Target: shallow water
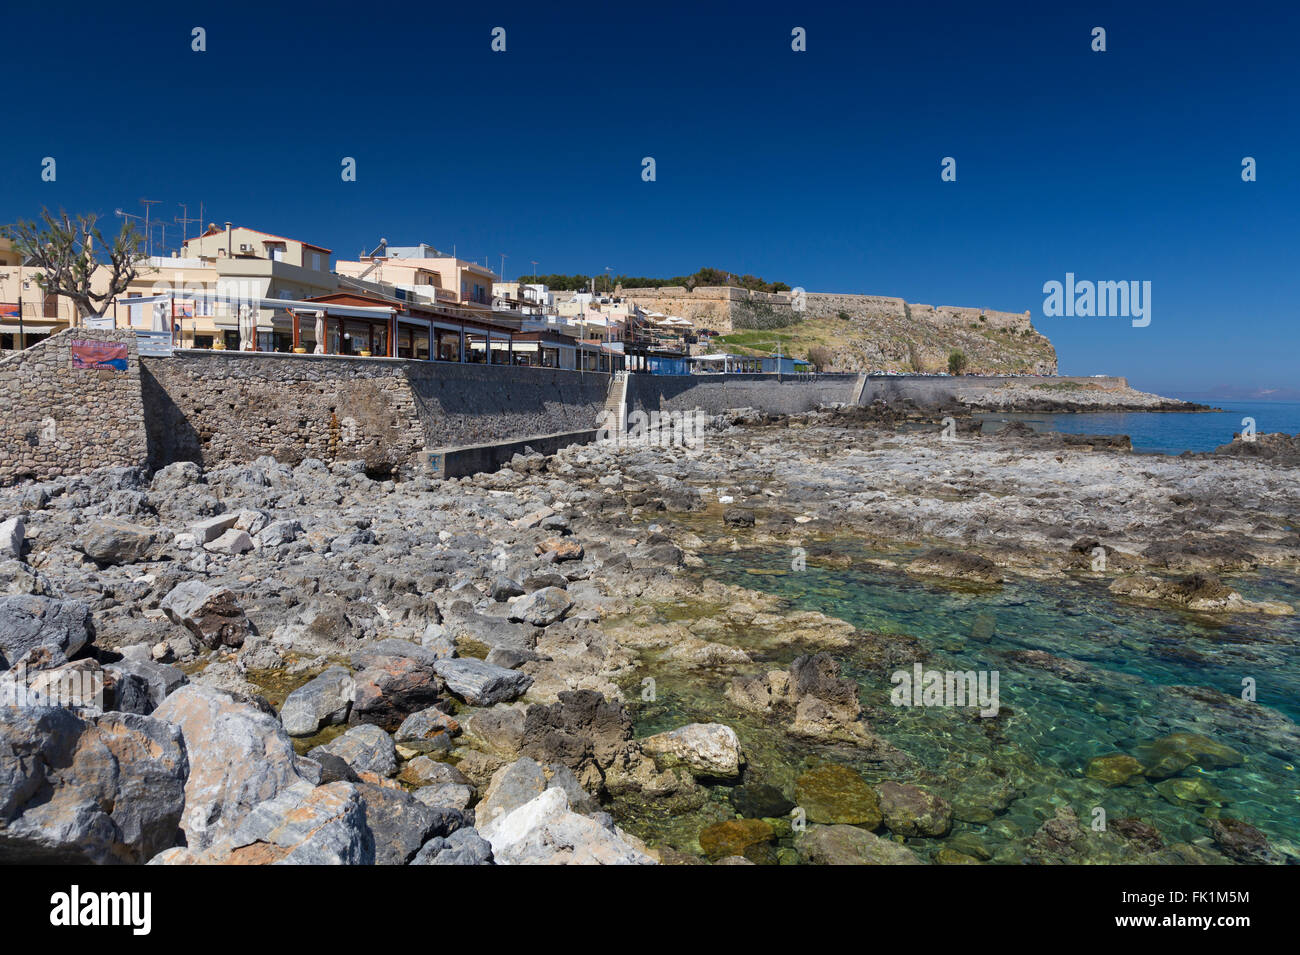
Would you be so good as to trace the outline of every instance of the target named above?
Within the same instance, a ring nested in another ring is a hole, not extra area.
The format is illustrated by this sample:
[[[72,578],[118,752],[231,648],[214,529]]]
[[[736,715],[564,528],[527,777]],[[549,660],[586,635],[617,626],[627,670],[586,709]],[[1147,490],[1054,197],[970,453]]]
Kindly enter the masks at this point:
[[[1212,412],[1095,412],[1061,414],[1039,413],[989,413],[977,415],[985,433],[994,433],[1010,420],[1024,421],[1036,430],[1075,434],[1129,434],[1135,451],[1176,455],[1186,451],[1209,452],[1232,441],[1234,433],[1242,431],[1244,418],[1253,418],[1257,434],[1276,432],[1291,434],[1300,433],[1300,403],[1273,402],[1212,401],[1212,406],[1223,410]]]
[[[1105,589],[1108,582],[1081,577],[1045,583],[1023,580],[985,591],[931,584],[864,562],[873,555],[848,542],[832,549],[854,559],[847,569],[815,565],[794,573],[784,550],[761,548],[705,556],[708,573],[725,582],[779,595],[791,609],[815,609],[866,630],[910,635],[927,649],[926,669],[998,671],[1002,718],[983,721],[966,709],[891,706],[889,673],[874,671],[852,649],[832,651],[844,674],[857,680],[865,713],[877,734],[915,759],[904,771],[867,763],[849,746],[822,746],[788,736],[778,721],[743,712],[723,698],[733,672],[685,671],[648,658],[628,689],[650,674],[657,682],[657,702],[632,704],[638,737],[695,721],[726,722],[738,732],[750,763],[748,779],[770,783],[794,798],[793,781],[803,769],[827,760],[851,765],[873,783],[889,778],[914,781],[957,804],[959,821],[949,839],[978,841],[998,862],[1021,861],[1025,841],[1060,805],[1072,806],[1086,826],[1094,807],[1102,806],[1110,819],[1133,816],[1155,825],[1168,842],[1207,842],[1207,819],[1219,814],[1244,819],[1275,839],[1294,841],[1300,833],[1300,789],[1290,721],[1300,718],[1300,619],[1249,615],[1215,618],[1118,602]],[[1172,732],[1196,732],[1232,748],[1246,758],[1241,765],[1215,769],[1191,765],[1176,777],[1205,785],[1206,802],[1182,801],[1143,777],[1112,789],[1083,774],[1090,757],[1130,753]],[[703,809],[688,814],[624,808],[621,822],[645,838],[698,853],[697,832],[708,823],[734,817],[724,786],[718,786]],[[1203,687],[1240,697],[1243,677],[1254,679],[1267,728],[1167,689],[1176,685]],[[1271,571],[1230,580],[1248,598],[1295,602],[1298,580],[1291,574]],[[1065,676],[1006,657],[1022,650],[1042,650],[1064,661]],[[755,673],[787,664],[801,650],[788,647],[746,670]],[[709,639],[748,648],[746,632],[709,633]],[[948,840],[909,839],[923,858]],[[669,607],[663,619],[686,617],[690,609]],[[1011,800],[992,796],[1005,787]]]

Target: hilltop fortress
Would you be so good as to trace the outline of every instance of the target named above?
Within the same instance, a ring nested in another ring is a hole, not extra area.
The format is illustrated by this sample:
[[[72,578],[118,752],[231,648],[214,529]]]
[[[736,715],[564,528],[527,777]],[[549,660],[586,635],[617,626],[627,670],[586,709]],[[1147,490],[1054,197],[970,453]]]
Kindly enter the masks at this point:
[[[970,371],[1057,374],[1057,357],[1051,342],[1033,327],[1029,312],[1017,313],[971,307],[913,304],[896,297],[835,293],[755,292],[735,287],[618,288],[615,293],[649,311],[689,318],[697,328],[708,328],[722,334],[749,329],[778,329],[813,321],[838,321],[835,369],[843,371],[883,370],[905,372],[945,370],[949,351],[959,348],[968,358]]]

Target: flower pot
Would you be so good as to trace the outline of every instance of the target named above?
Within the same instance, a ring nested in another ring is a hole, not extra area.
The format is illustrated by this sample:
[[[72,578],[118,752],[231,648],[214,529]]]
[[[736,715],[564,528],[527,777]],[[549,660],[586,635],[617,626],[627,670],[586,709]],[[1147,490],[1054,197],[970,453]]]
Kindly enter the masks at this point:
[[[371,357],[373,353],[369,350],[363,349],[360,353],[360,357]]]
[[[226,348],[224,342],[216,341],[212,346],[214,350],[225,350]]]
[[[300,347],[294,347],[293,352],[296,354],[306,354],[308,350],[304,347],[298,346]]]

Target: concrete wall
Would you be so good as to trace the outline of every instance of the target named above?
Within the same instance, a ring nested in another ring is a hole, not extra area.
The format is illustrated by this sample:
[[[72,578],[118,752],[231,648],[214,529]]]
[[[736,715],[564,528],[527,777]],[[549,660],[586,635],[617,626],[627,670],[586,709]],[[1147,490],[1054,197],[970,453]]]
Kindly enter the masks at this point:
[[[858,379],[857,375],[821,375],[810,378],[787,378],[777,381],[775,377],[738,374],[725,374],[702,376],[656,376],[635,374],[628,377],[627,408],[629,413],[636,411],[688,411],[698,408],[713,415],[732,409],[751,408],[774,414],[795,414],[816,409],[819,405],[851,402]]]
[[[595,428],[609,391],[609,374],[542,368],[418,362],[402,362],[423,423],[426,446],[433,448],[472,445],[509,438],[541,435]]]
[[[0,361],[0,485],[28,478],[41,480],[100,467],[143,464],[147,447],[140,387],[140,365],[134,333],[111,330],[75,329],[59,334]],[[128,347],[128,366],[125,371],[72,368],[71,343],[80,340],[122,342]]]

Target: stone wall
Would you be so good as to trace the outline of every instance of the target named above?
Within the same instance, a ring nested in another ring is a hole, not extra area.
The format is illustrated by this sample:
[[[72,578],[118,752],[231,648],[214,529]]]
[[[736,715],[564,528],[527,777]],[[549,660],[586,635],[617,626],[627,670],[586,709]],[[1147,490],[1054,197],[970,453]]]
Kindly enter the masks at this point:
[[[146,439],[140,385],[140,366],[135,335],[129,331],[74,329],[59,333],[27,349],[0,360],[0,485],[28,478],[42,480],[101,467],[139,465],[146,461]],[[126,371],[72,368],[71,345],[72,341],[120,342],[128,346]]]
[[[145,358],[142,379],[149,422],[150,462],[155,467],[177,460],[191,460],[206,466],[248,461],[264,454],[292,464],[311,456],[322,460],[361,459],[371,471],[382,473],[417,463],[423,450],[592,428],[607,396],[609,376],[551,369],[350,358],[330,356],[177,351],[171,358]]]
[[[206,467],[247,462],[265,454],[292,464],[310,456],[326,461],[360,458],[370,470],[387,471],[415,460],[425,443],[418,407],[404,368],[407,362],[354,359],[330,356],[178,351],[170,358],[143,358],[142,385],[148,423],[150,464],[155,468],[177,460],[191,460]]]

